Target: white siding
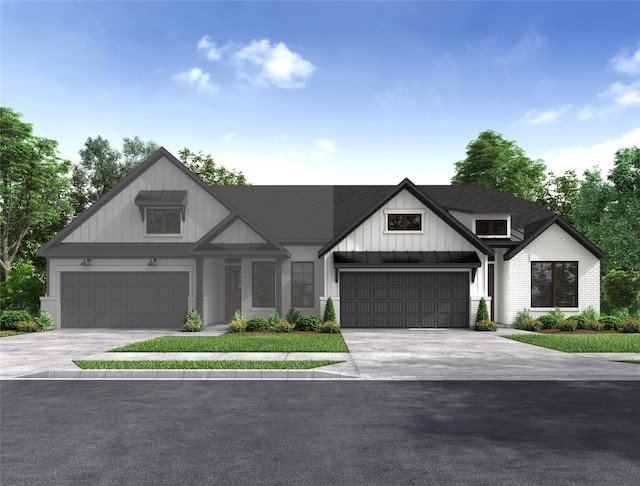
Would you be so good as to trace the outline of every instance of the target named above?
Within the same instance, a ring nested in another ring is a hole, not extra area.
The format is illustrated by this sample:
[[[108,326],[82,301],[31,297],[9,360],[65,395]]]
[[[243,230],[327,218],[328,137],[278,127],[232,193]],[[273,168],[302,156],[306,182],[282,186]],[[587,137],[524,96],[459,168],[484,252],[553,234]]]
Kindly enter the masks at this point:
[[[470,230],[473,231],[472,223],[473,219],[473,215],[469,213],[460,211],[453,210],[449,210],[449,213],[466,227]]]
[[[64,243],[97,242],[196,242],[230,213],[226,208],[165,158],[161,158],[147,170],[125,188],[74,231],[64,239]],[[145,236],[145,224],[141,219],[139,207],[133,201],[141,190],[187,190],[186,221],[182,222],[182,236],[173,237]]]
[[[525,308],[530,309],[534,317],[549,313],[554,308],[531,308],[531,261],[578,261],[578,307],[572,308],[560,308],[566,314],[576,314],[585,310],[588,306],[592,306],[599,311],[600,303],[600,260],[558,226],[554,224],[509,261],[504,262],[504,312],[501,317],[504,324],[512,324],[517,312]]]
[[[237,220],[210,242],[212,243],[220,244],[231,243],[239,243],[260,244],[267,242],[241,220]]]

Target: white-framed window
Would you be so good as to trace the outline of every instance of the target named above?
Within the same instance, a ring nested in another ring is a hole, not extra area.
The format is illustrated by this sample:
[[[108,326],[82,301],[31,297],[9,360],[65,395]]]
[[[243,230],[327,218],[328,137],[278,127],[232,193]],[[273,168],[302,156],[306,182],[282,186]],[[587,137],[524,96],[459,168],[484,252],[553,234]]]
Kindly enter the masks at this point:
[[[145,210],[145,234],[154,236],[159,235],[181,235],[181,208],[159,208],[147,207]]]

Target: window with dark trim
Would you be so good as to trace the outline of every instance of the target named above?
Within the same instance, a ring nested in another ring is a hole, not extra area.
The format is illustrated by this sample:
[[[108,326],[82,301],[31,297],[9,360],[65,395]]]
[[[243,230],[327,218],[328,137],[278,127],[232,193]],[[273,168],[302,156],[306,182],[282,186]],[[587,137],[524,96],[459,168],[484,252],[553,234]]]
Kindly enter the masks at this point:
[[[275,307],[275,263],[271,262],[253,262],[252,267],[252,307],[265,307],[270,308]]]
[[[292,282],[291,287],[292,291],[291,296],[291,303],[292,307],[314,307],[314,266],[313,262],[292,262],[291,267],[291,274]]]
[[[178,208],[146,208],[146,234],[181,234],[181,229],[180,225],[181,221],[181,210]]]
[[[507,220],[476,220],[476,234],[482,236],[507,236]]]
[[[422,231],[422,214],[387,214],[387,227],[388,231]]]
[[[578,307],[578,262],[548,262],[531,262],[531,307]]]

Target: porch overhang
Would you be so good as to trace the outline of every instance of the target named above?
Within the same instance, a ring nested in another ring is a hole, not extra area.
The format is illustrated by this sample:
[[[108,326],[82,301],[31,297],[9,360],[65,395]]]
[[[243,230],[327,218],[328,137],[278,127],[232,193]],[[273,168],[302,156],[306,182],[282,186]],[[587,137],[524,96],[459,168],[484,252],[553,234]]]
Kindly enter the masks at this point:
[[[334,269],[357,268],[425,268],[470,269],[473,283],[478,269],[481,267],[481,262],[476,252],[472,251],[437,251],[425,252],[417,251],[413,252],[409,251],[402,252],[390,251],[372,252],[366,251],[362,252],[333,252]]]

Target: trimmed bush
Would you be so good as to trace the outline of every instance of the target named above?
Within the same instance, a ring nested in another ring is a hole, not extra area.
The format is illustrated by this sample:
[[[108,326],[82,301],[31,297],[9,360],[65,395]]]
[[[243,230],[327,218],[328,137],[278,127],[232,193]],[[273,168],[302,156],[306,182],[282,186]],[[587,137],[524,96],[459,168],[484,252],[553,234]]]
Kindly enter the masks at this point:
[[[538,319],[542,324],[542,329],[554,329],[559,326],[563,319],[558,319],[558,317],[554,315],[549,314],[545,315],[539,317]]]
[[[228,332],[232,333],[233,332],[242,332],[246,331],[247,326],[246,323],[234,320],[228,324],[227,327]]]
[[[292,332],[295,328],[295,324],[290,323],[286,321],[281,321],[277,323],[276,323],[274,327],[275,331],[278,332],[288,332],[286,333]]]
[[[28,311],[24,310],[5,310],[0,317],[0,330],[16,330],[16,325],[20,322],[28,322],[33,321],[33,317]]]
[[[524,309],[518,312],[515,318],[513,323],[515,328],[517,329],[521,329],[520,325],[522,325],[524,321],[529,320],[534,318],[529,310],[529,309],[524,308]]]
[[[35,319],[36,325],[37,323],[38,330],[43,331],[47,331],[55,329],[51,315],[47,312],[42,309],[39,314]]]
[[[628,333],[640,333],[640,320],[633,318],[628,318],[624,320],[622,324],[622,328],[623,332]]]
[[[270,329],[274,329],[276,324],[277,324],[282,321],[282,320],[278,313],[271,313],[268,320]]]
[[[323,322],[337,322],[334,305],[333,301],[331,297],[330,296],[327,300],[324,311],[323,318]]]
[[[478,331],[497,331],[498,327],[497,323],[488,319],[484,320],[478,321],[475,324],[475,330]]]
[[[519,327],[515,328],[528,331],[532,331],[536,332],[541,330],[543,326],[542,322],[540,320],[531,318],[533,319],[526,319],[520,323]]]
[[[192,308],[190,308],[185,317],[184,322],[181,329],[185,332],[198,332],[204,330],[204,326],[202,322],[201,318],[198,312]]]
[[[246,324],[247,320],[247,318],[244,313],[240,310],[236,310],[233,315],[232,320],[233,321],[239,322],[245,324]]]
[[[557,318],[558,323],[562,321],[565,317],[564,313],[558,308],[556,307],[554,310],[549,313],[549,315],[553,316],[556,320]]]
[[[604,326],[604,330],[622,330],[622,319],[616,316],[602,316],[598,319]]]
[[[484,297],[481,297],[478,308],[475,321],[477,323],[483,321],[488,321],[490,320],[489,315],[489,313],[486,301]]]
[[[590,330],[596,331],[600,331],[604,330],[604,324],[603,324],[597,320],[588,320],[585,325],[585,329]]]
[[[322,333],[331,333],[335,334],[340,332],[339,331],[340,326],[337,322],[333,321],[324,321],[320,326],[319,331]]]
[[[321,323],[320,319],[313,315],[303,315],[298,318],[295,324],[296,330],[303,331],[318,331],[320,327]]]
[[[193,322],[185,322],[182,326],[182,331],[185,332],[199,332],[203,330],[204,329],[202,325],[202,324],[197,323]]]
[[[288,312],[286,316],[285,321],[291,323],[295,325],[300,317],[301,316],[300,312],[293,308],[291,308]]]
[[[22,332],[35,332],[39,329],[37,329],[37,325],[35,322],[31,321],[22,321],[17,323],[16,323],[15,327],[17,331]]]
[[[559,329],[563,331],[574,331],[577,329],[578,325],[577,321],[576,321],[572,319],[564,319],[559,325]]]
[[[588,320],[584,315],[580,314],[581,315],[576,315],[568,317],[568,319],[575,321],[577,324],[577,328],[580,329],[584,329],[587,321]]]
[[[268,320],[263,317],[253,317],[247,321],[246,326],[246,330],[249,332],[253,332],[270,330],[270,325]]]
[[[589,306],[583,311],[582,315],[586,318],[587,321],[597,321],[599,317],[598,313],[593,306]]]

